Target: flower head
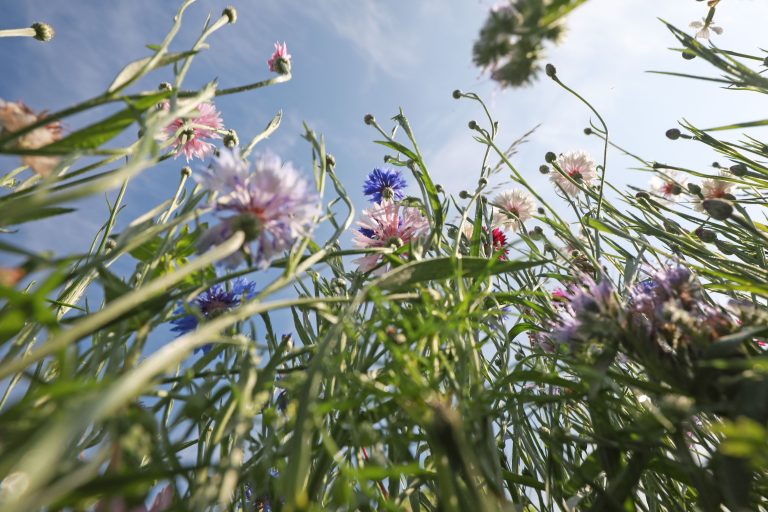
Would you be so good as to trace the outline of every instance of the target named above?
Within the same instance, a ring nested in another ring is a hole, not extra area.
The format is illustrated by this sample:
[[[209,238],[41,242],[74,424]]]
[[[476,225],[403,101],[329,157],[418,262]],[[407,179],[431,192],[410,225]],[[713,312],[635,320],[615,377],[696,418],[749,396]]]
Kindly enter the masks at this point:
[[[256,157],[252,172],[248,173],[246,163],[241,161],[237,152],[223,148],[219,157],[215,158],[211,167],[198,178],[208,189],[220,193],[215,205],[217,212],[228,212],[233,215],[221,219],[221,223],[205,232],[198,244],[199,249],[204,250],[227,239],[237,231],[243,231],[247,241],[256,242],[255,258],[259,268],[266,268],[275,255],[290,248],[298,238],[309,234],[319,209],[317,196],[289,162],[284,162],[276,155],[269,152]],[[231,266],[240,262],[238,256],[228,261]]]
[[[216,284],[190,301],[188,306],[181,304],[174,310],[174,315],[183,315],[171,321],[174,326],[171,330],[181,335],[192,331],[196,329],[201,319],[210,320],[239,306],[243,299],[248,300],[252,298],[255,293],[255,283],[242,278],[238,278],[231,281],[228,285],[222,284]],[[211,344],[195,349],[195,353],[201,350],[206,354],[211,348]],[[193,313],[188,313],[191,309]]]
[[[267,61],[270,71],[282,74],[286,74],[290,73],[291,63],[291,56],[288,52],[286,42],[281,43],[277,42],[274,44],[275,50],[271,58]]]
[[[21,102],[6,102],[0,98],[0,133],[8,133],[20,130],[45,118],[45,113],[36,114]],[[18,138],[15,142],[16,146],[22,149],[37,149],[42,148],[61,139],[61,124],[57,120],[38,128]],[[59,157],[26,155],[21,158],[23,164],[28,166],[37,174],[44,176],[50,175],[59,162]]]
[[[404,197],[403,192],[407,184],[401,172],[396,170],[384,169],[375,168],[367,177],[363,185],[363,192],[367,196],[371,202],[379,203],[385,200],[392,200],[399,201]]]
[[[685,174],[675,171],[670,171],[665,173],[654,176],[650,182],[650,188],[652,193],[668,201],[674,200],[688,183],[688,179]]]
[[[176,156],[183,153],[187,161],[193,158],[203,159],[213,152],[214,146],[209,140],[222,138],[218,131],[223,129],[223,121],[212,103],[204,102],[197,105],[195,112],[189,118],[177,118],[165,128],[164,133],[160,136],[160,140],[172,140]],[[166,101],[160,104],[160,108],[168,110],[171,105]]]
[[[397,202],[385,201],[368,209],[363,210],[363,219],[358,222],[359,229],[354,233],[354,242],[357,247],[365,248],[386,247],[400,247],[425,234],[429,226],[428,221],[417,208],[402,207]],[[358,270],[365,272],[372,270],[379,262],[383,255],[376,253],[372,253],[354,261],[358,264]],[[376,272],[383,273],[386,265]]]
[[[498,255],[499,260],[506,260],[508,255],[507,238],[505,234],[502,230],[498,228],[494,228],[491,233],[492,243],[491,247],[493,254],[502,253]]]
[[[519,229],[523,223],[531,218],[536,209],[536,204],[531,194],[524,190],[520,189],[511,189],[500,193],[492,200],[495,207],[493,211],[493,223],[497,226],[515,231]]]
[[[563,174],[556,172],[549,173],[551,181],[562,189],[567,195],[574,196],[580,192],[580,188],[574,183],[571,180],[587,185],[597,177],[596,164],[586,152],[581,151],[563,153],[557,158],[556,163]]]
[[[612,283],[604,276],[599,282],[586,275],[582,275],[580,283],[569,286],[568,290],[560,295],[560,300],[564,300],[565,304],[561,309],[552,332],[552,337],[556,342],[573,344],[577,342],[587,342],[594,338],[600,338],[614,331],[605,327],[616,320],[618,308]]]
[[[707,22],[706,19],[702,18],[702,21],[695,20],[689,24],[689,28],[693,29],[697,31],[694,37],[701,39],[710,39],[710,30],[716,34],[719,35],[723,33],[723,29],[716,25]]]
[[[733,182],[715,178],[707,178],[702,181],[701,192],[703,199],[728,199],[731,194],[733,187],[735,186]],[[694,208],[699,211],[704,211],[703,201],[697,201]],[[729,177],[728,173],[721,171],[718,176],[721,177]]]

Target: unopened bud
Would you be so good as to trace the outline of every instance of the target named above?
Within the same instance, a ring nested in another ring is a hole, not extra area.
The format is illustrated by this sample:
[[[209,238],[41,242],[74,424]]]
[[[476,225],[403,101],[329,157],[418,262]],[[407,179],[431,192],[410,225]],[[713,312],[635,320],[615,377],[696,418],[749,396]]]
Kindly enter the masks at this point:
[[[723,221],[729,218],[733,213],[734,208],[730,201],[713,197],[712,199],[706,199],[702,201],[702,206],[707,213],[714,219]]]
[[[231,24],[235,24],[237,20],[237,13],[236,9],[232,6],[228,6],[222,11],[222,16],[224,16],[228,18],[228,23]]]
[[[192,172],[192,169],[188,166],[184,166],[181,170],[180,172],[183,177],[187,177],[191,176]]]
[[[539,172],[542,174],[547,174],[550,172],[550,168],[546,165],[541,165],[539,168]]]
[[[678,195],[682,193],[682,188],[681,186],[677,184],[673,184],[670,191],[672,195]]]
[[[732,174],[738,177],[740,177],[746,175],[748,171],[748,169],[746,165],[742,163],[741,163],[731,166],[729,170]]]
[[[718,169],[722,168],[721,167],[719,163],[719,162],[716,161],[712,163],[712,167]]]
[[[462,95],[462,92],[458,89],[457,89],[453,91],[452,95],[454,99],[460,99]]]
[[[539,207],[537,210],[537,211],[540,215],[544,215],[546,211],[543,207]]]
[[[557,157],[557,155],[553,152],[550,151],[545,154],[545,161],[549,163],[552,163],[556,161]]]
[[[444,193],[444,189],[441,184],[437,184],[436,183],[435,188],[438,193]]]
[[[233,149],[239,145],[239,138],[234,130],[230,129],[226,133],[223,138],[223,143],[226,148]]]
[[[472,196],[465,190],[461,190],[459,193],[459,197],[462,199],[467,199]]]
[[[695,195],[700,195],[701,193],[701,187],[698,185],[694,183],[688,183],[687,186],[689,192]]]
[[[672,128],[672,129],[667,130],[665,134],[668,139],[672,140],[676,140],[680,138],[681,134],[680,130],[676,128]]]
[[[549,63],[545,66],[545,74],[551,78],[555,78],[557,71],[555,66]]]
[[[367,125],[372,125],[375,121],[375,119],[373,115],[371,114],[366,114],[364,117],[364,123]]]
[[[488,182],[486,178],[480,178],[478,181],[478,187],[480,188],[484,188],[486,185],[487,187]]]
[[[334,169],[336,164],[336,162],[335,158],[332,154],[328,153],[326,155],[326,166],[330,169]]]
[[[650,199],[650,195],[646,192],[644,191],[640,191],[635,194],[635,196],[637,199],[646,200]]]
[[[51,40],[54,36],[55,32],[51,26],[45,23],[34,23],[30,26],[35,32],[34,38],[40,41],[46,42]]]
[[[158,87],[159,90],[162,91],[168,91],[172,90],[172,84],[171,84],[168,82],[161,82]]]
[[[716,240],[717,236],[715,232],[707,228],[699,227],[694,232],[697,237],[702,241],[706,243],[712,243]]]
[[[591,128],[589,127],[583,129],[585,135],[591,135],[593,132]]]
[[[472,120],[471,119],[468,123],[468,125],[469,129],[473,130],[477,129],[477,125],[476,121]]]
[[[686,49],[681,52],[681,55],[683,59],[687,60],[691,60],[695,58],[696,57],[695,53],[691,51]]]

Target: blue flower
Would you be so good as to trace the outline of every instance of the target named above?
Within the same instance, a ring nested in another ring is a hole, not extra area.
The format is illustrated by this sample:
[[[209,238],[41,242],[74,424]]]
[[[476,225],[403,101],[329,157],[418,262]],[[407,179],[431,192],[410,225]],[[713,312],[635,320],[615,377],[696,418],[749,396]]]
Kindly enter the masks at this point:
[[[383,200],[400,200],[404,198],[403,190],[407,184],[400,171],[388,169],[382,169],[376,168],[368,175],[363,187],[363,191],[370,201],[375,203],[379,203]]]
[[[230,282],[229,288],[223,283],[216,284],[190,301],[188,306],[181,304],[174,310],[174,315],[183,315],[171,321],[174,326],[171,330],[181,335],[195,330],[198,326],[199,318],[210,319],[227,312],[239,306],[244,297],[247,301],[255,295],[255,283],[243,278],[237,278]],[[195,349],[195,354],[200,350],[207,354],[213,346],[209,344]],[[198,315],[188,313],[190,309],[194,310]]]

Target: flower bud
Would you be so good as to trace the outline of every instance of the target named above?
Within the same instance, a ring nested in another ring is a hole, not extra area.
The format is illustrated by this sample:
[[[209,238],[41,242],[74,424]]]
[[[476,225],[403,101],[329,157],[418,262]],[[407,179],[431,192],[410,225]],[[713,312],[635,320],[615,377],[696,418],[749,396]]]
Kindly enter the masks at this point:
[[[650,195],[647,192],[643,191],[639,191],[641,192],[637,192],[635,195],[636,198],[642,200],[648,200],[650,199]]]
[[[222,16],[224,16],[228,18],[228,23],[231,24],[235,24],[237,20],[237,13],[236,9],[232,6],[228,6],[222,11]]]
[[[585,135],[591,135],[593,133],[592,128],[588,127],[586,129],[585,127],[583,131]]]
[[[672,129],[667,130],[665,134],[668,139],[672,140],[676,140],[680,138],[681,134],[680,130],[676,128],[672,128]]]
[[[557,155],[553,152],[550,151],[545,154],[545,161],[549,163],[552,163],[556,161],[557,157]]]
[[[545,74],[551,78],[555,78],[557,71],[555,66],[549,63],[545,66]]]
[[[459,193],[459,197],[462,199],[467,199],[471,197],[471,195],[465,190],[461,190]]]
[[[670,191],[672,195],[680,195],[682,192],[682,187],[679,185],[675,183],[674,185],[673,183]]]
[[[54,36],[55,32],[51,26],[45,23],[34,23],[30,26],[35,32],[34,38],[40,41],[46,42],[51,40]]]
[[[707,228],[699,227],[694,232],[697,237],[702,241],[706,243],[713,243],[718,238],[715,232]]]
[[[364,117],[364,123],[367,125],[372,125],[375,121],[375,119],[373,115],[371,114],[366,114]]]
[[[540,215],[544,215],[546,211],[543,207],[539,207],[537,210],[537,211]]]
[[[730,201],[713,197],[712,199],[706,199],[702,201],[702,206],[707,213],[714,219],[722,221],[728,219],[733,213],[734,208]]]
[[[720,163],[716,161],[712,163],[712,167],[717,169],[721,169]]]
[[[468,125],[469,129],[473,130],[477,129],[477,125],[476,121],[472,120],[471,119],[468,123]]]
[[[539,172],[542,174],[547,174],[550,172],[550,168],[546,165],[541,165],[539,168]]]
[[[729,170],[732,174],[738,177],[741,177],[747,174],[748,170],[746,165],[742,163],[741,163],[731,166]]]
[[[768,67],[768,57],[766,57],[763,62],[763,65],[767,67]]]
[[[326,153],[326,167],[330,169],[334,169],[336,164],[336,162],[335,158],[332,154],[328,153]]]
[[[478,181],[478,188],[484,188],[486,185],[487,187],[488,182],[486,178],[480,178]]]
[[[453,91],[452,95],[454,99],[460,99],[462,95],[462,92],[458,89],[457,89]]]
[[[689,192],[695,195],[700,195],[701,193],[701,187],[698,185],[694,183],[688,183],[687,186]]]
[[[117,246],[117,242],[112,238],[108,238],[105,243],[105,248],[108,250],[112,250]]]
[[[158,87],[159,90],[162,91],[168,91],[172,90],[172,84],[171,84],[168,82],[161,82]]]
[[[223,138],[223,143],[226,148],[233,149],[239,145],[239,139],[235,131],[229,128]]]
[[[192,172],[192,169],[188,166],[184,166],[181,170],[180,172],[183,177],[187,177],[191,176]]]
[[[437,193],[444,193],[444,189],[441,184],[436,184],[435,186]]]

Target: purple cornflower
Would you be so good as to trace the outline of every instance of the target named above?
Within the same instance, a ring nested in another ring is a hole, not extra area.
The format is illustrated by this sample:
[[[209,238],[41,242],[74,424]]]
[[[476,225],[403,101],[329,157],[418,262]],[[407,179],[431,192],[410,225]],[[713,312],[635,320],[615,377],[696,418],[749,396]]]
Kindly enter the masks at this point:
[[[239,306],[243,299],[248,300],[255,295],[255,283],[243,278],[237,278],[232,280],[229,287],[222,283],[216,284],[190,301],[188,306],[181,304],[174,310],[174,315],[183,315],[171,321],[174,326],[171,330],[181,335],[196,330],[201,319],[208,320],[227,312]],[[195,354],[200,350],[207,354],[213,346],[209,344],[195,349]]]
[[[564,295],[566,303],[559,315],[552,331],[552,338],[559,343],[573,343],[579,341],[587,341],[591,338],[603,336],[611,332],[604,329],[606,324],[615,320],[618,309],[613,287],[610,281],[605,276],[598,282],[585,274],[579,285],[570,286]]]
[[[197,178],[206,188],[219,194],[215,204],[217,212],[230,212],[234,215],[221,218],[221,223],[205,231],[198,243],[198,248],[202,251],[227,239],[237,231],[243,231],[247,242],[255,242],[255,262],[259,268],[266,268],[277,254],[290,248],[297,239],[309,234],[313,226],[315,217],[319,212],[319,198],[309,185],[288,162],[283,162],[277,155],[266,153],[255,158],[253,172],[248,172],[247,163],[242,161],[237,152],[224,149],[219,157],[215,158],[212,165]],[[224,262],[230,266],[236,266],[240,261],[240,253]]]
[[[396,170],[375,168],[371,173],[369,173],[363,186],[363,191],[370,201],[376,203],[380,203],[384,200],[393,200],[398,201],[404,198],[403,190],[407,184],[401,172]]]

